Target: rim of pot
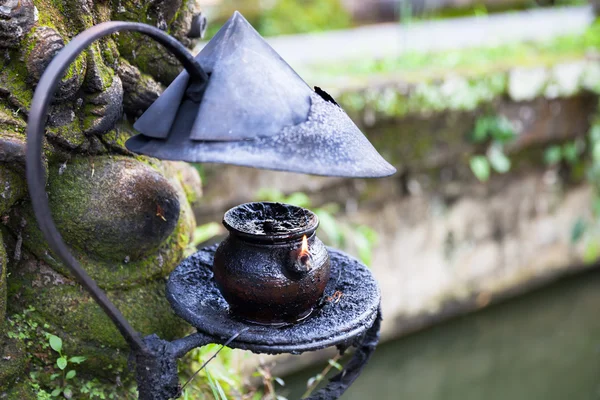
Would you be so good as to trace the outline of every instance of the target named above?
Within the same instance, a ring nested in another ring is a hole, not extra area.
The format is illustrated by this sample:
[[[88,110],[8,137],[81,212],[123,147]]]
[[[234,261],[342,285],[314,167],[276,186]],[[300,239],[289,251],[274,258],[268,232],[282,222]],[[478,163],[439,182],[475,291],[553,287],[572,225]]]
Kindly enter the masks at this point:
[[[232,234],[238,237],[244,238],[254,242],[265,243],[275,243],[286,242],[301,238],[305,235],[309,238],[313,235],[319,225],[319,221],[318,217],[315,213],[308,209],[284,203],[276,202],[250,202],[239,205],[228,210],[225,214],[222,222],[226,229]],[[289,221],[289,212],[292,212],[294,218],[304,218],[304,223],[296,229],[292,229],[285,232],[278,232],[268,233],[260,229],[252,229],[259,227],[267,221]],[[258,218],[261,212],[272,212],[273,218]],[[251,222],[253,212],[255,213],[254,220]],[[265,210],[265,207],[270,207],[272,210]],[[282,214],[277,214],[278,210]]]

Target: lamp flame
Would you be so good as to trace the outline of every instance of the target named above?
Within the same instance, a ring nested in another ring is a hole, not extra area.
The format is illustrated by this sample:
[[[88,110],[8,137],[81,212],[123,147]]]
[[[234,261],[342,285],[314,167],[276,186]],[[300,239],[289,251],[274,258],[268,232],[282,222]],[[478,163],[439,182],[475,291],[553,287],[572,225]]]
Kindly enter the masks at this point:
[[[308,246],[308,241],[306,235],[304,235],[302,240],[302,244],[300,250],[298,254],[298,260],[300,261],[301,265],[305,266],[306,270],[310,270],[311,266],[310,254]]]
[[[302,241],[302,243],[300,253],[299,255],[300,257],[307,256],[309,255],[308,242],[306,235],[304,235]]]

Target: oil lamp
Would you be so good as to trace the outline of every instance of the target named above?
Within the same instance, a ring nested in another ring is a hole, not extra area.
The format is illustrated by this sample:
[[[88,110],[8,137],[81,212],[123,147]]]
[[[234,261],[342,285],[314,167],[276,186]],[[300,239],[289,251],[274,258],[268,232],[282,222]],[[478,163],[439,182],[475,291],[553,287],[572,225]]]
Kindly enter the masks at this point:
[[[296,322],[308,317],[322,297],[330,276],[330,260],[328,252],[324,245],[315,235],[318,224],[318,217],[307,209],[278,203],[263,202],[244,204],[227,211],[223,223],[230,233],[229,237],[222,242],[215,253],[213,268],[214,278],[223,296],[229,304],[233,313],[253,322],[279,325],[288,322]]]
[[[319,88],[311,89],[264,40],[237,11],[217,34],[195,58],[178,41],[155,27],[132,22],[108,22],[94,26],[78,35],[56,55],[39,81],[29,114],[27,152],[27,178],[32,205],[41,230],[51,248],[112,320],[132,348],[140,398],[162,400],[179,397],[180,393],[176,360],[195,347],[217,343],[261,353],[300,353],[337,345],[341,352],[352,345],[357,349],[344,370],[310,399],[336,399],[349,387],[359,374],[377,345],[381,318],[379,289],[369,270],[355,259],[337,250],[325,247],[315,234],[319,219],[309,210],[278,203],[245,203],[228,211],[223,221],[230,234],[220,245],[202,249],[182,262],[169,277],[166,293],[174,312],[197,329],[193,335],[169,342],[152,335],[142,338],[74,258],[54,224],[45,191],[45,170],[42,160],[42,142],[48,107],[66,69],[85,48],[101,37],[121,31],[136,31],[155,39],[180,60],[185,69],[133,126],[140,133],[130,138],[125,145],[134,152],[168,160],[221,163],[329,176],[358,177],[381,177],[393,174],[396,170],[382,158],[331,96]]]

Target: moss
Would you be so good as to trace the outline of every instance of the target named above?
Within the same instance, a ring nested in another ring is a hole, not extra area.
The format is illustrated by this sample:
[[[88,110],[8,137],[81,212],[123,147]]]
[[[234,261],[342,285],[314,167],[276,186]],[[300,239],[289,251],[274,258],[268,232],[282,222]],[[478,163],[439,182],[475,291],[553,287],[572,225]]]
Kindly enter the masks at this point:
[[[432,115],[412,115],[406,116],[400,120],[392,120],[388,122],[379,124],[368,130],[369,139],[385,158],[393,164],[401,168],[406,167],[417,169],[429,168],[438,166],[441,158],[450,159],[461,154],[471,147],[466,139],[474,124],[479,112],[471,111],[463,111],[459,112],[443,112]]]
[[[22,382],[16,384],[9,389],[4,392],[0,392],[0,395],[5,394],[7,399],[30,400],[38,400],[39,398],[37,394],[28,382]]]
[[[167,276],[175,267],[181,259],[188,245],[190,232],[188,223],[181,221],[175,230],[154,254],[145,258],[135,261],[129,261],[125,260],[115,261],[93,258],[81,251],[72,248],[73,254],[88,273],[102,288],[107,289],[136,286],[150,279]],[[28,222],[23,234],[24,246],[38,257],[62,273],[69,275],[69,273],[55,255],[48,247],[35,223],[31,210],[28,208],[23,210],[23,214]]]
[[[600,19],[593,24],[581,35],[570,35],[556,38],[543,42],[521,42],[505,44],[493,47],[473,48],[428,53],[424,52],[411,52],[398,57],[378,59],[364,59],[356,62],[332,63],[316,65],[308,69],[307,73],[316,77],[324,77],[349,76],[358,78],[376,75],[401,76],[404,81],[417,82],[445,77],[449,75],[480,75],[496,71],[503,71],[516,66],[546,66],[571,60],[583,59],[591,50],[600,51]]]
[[[58,31],[64,37],[66,35],[71,36],[72,32],[67,31],[68,24],[66,22],[66,11],[64,1],[60,0],[32,0],[38,11],[38,19],[37,26],[48,26]]]
[[[92,298],[76,284],[42,264],[27,262],[13,272],[13,279],[17,281],[17,292],[12,294],[11,312],[18,312],[28,307],[32,307],[36,310],[29,317],[39,324],[49,324],[48,330],[63,337],[70,354],[85,355],[89,360],[80,366],[84,370],[95,371],[105,376],[116,373],[107,365],[111,365],[116,369],[126,367],[127,345],[115,326]],[[137,331],[145,335],[156,333],[162,338],[169,340],[186,335],[190,327],[174,315],[165,297],[165,281],[161,279],[126,290],[107,291],[107,295]]]
[[[122,129],[118,127],[102,135],[102,142],[110,148],[120,153],[129,153],[124,143],[131,137],[131,133],[126,129]]]
[[[95,42],[94,44],[89,47],[87,51],[88,57],[88,69],[91,67],[89,63],[93,63],[99,73],[99,77],[101,81],[101,90],[103,91],[109,88],[113,84],[113,80],[115,73],[113,70],[105,65],[102,58],[102,53],[99,42]]]
[[[100,45],[102,49],[102,56],[104,60],[107,65],[115,66],[119,57],[120,57],[117,46],[114,40],[109,38],[101,42]]]
[[[3,332],[3,325],[6,312],[7,304],[7,277],[8,259],[6,251],[4,242],[2,239],[1,231],[0,233],[0,336]]]
[[[19,118],[21,111],[7,107],[5,103],[0,99],[0,131],[5,132],[12,132],[16,134],[24,135],[26,128],[26,124],[23,120]]]
[[[82,53],[76,58],[74,62],[70,64],[62,79],[63,81],[67,81],[69,79],[75,77],[73,76],[81,75],[85,74],[86,68],[86,54]]]
[[[125,246],[126,254],[121,252],[112,242],[99,239],[106,230],[93,226],[87,228],[92,237],[81,243],[72,241],[82,237],[79,233],[95,204],[90,198],[89,188],[92,170],[99,176],[103,163],[108,162],[123,170],[133,171],[136,163],[132,159],[122,158],[105,158],[99,157],[95,159],[81,159],[82,163],[73,160],[67,164],[65,174],[61,177],[55,172],[59,170],[59,165],[51,165],[50,169],[53,173],[49,180],[51,206],[59,228],[73,248],[73,252],[90,275],[104,288],[130,287],[154,278],[166,276],[180,261],[195,226],[193,213],[186,199],[186,195],[178,180],[158,163],[154,166],[163,176],[167,171],[168,183],[174,188],[179,201],[179,217],[173,231],[159,244],[157,249],[150,248],[136,258],[136,252],[141,248],[130,248],[134,245]],[[50,251],[37,226],[30,205],[26,204],[19,210],[14,210],[10,221],[13,232],[22,232],[23,246],[59,271],[67,273]],[[124,224],[126,216],[118,217],[120,211],[117,204],[112,215],[103,216],[112,219],[115,229],[127,230],[118,234],[132,234]],[[19,223],[23,217],[28,222],[22,229]],[[63,182],[59,185],[54,183],[57,178]],[[143,238],[132,238],[128,243],[135,239],[136,243]],[[64,193],[59,196],[58,187]],[[102,190],[116,190],[110,187]],[[127,162],[123,165],[116,162]]]
[[[24,372],[28,364],[28,360],[23,343],[18,340],[8,338],[0,329],[0,358],[3,362],[0,362],[0,398],[2,398],[1,393],[9,388],[9,385],[15,382],[17,377]],[[18,399],[15,397],[9,397],[9,399]],[[2,320],[2,324],[4,324],[4,320]]]
[[[17,52],[13,51],[9,53],[9,59],[3,58],[0,62],[0,89],[10,94],[8,97],[10,103],[23,110],[29,110],[33,95],[33,90],[27,83],[28,72],[25,64]]]
[[[181,175],[180,180],[181,182],[182,180],[182,186],[186,195],[186,199],[189,204],[195,204],[198,200],[198,195],[196,191],[191,186],[184,183],[183,182],[183,178]]]
[[[88,139],[83,133],[81,128],[79,119],[74,117],[73,121],[61,126],[52,126],[46,127],[46,134],[48,138],[61,145],[67,148],[74,149],[82,147],[88,143]]]
[[[5,167],[0,164],[0,215],[6,213],[13,204],[25,196],[26,192],[25,182],[20,175]]]
[[[359,92],[350,91],[342,94],[339,98],[339,102],[348,112],[356,118],[365,110],[369,110],[375,120],[395,118],[400,118],[408,115],[438,113],[444,111],[470,111],[503,95],[507,91],[507,73],[499,73],[471,79],[458,77],[439,82],[421,83],[411,87],[398,87],[394,85],[390,85],[381,89],[369,89]]]

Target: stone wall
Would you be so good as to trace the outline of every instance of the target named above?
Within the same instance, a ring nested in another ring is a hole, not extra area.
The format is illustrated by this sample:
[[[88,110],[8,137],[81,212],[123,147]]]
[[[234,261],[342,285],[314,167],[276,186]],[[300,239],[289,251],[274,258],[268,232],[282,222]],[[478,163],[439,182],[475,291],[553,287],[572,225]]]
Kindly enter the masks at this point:
[[[396,79],[380,80],[378,86],[373,84],[338,90],[338,99],[361,125],[371,141],[400,171],[394,177],[377,180],[352,180],[307,176],[224,166],[205,166],[205,201],[195,209],[199,222],[219,221],[224,210],[238,203],[255,199],[259,188],[274,187],[287,193],[305,191],[315,207],[332,202],[339,204],[342,210],[336,217],[346,225],[363,224],[372,227],[378,235],[371,266],[383,290],[384,336],[390,338],[423,328],[446,318],[476,309],[540,285],[547,281],[591,266],[594,260],[588,253],[589,243],[598,238],[591,228],[574,238],[575,225],[596,226],[592,211],[595,189],[574,167],[546,164],[544,152],[550,145],[584,141],[598,110],[597,84],[600,70],[596,61],[577,60],[543,67],[527,68],[516,67],[479,78],[455,76],[427,83],[408,84]],[[469,157],[486,150],[469,139],[478,120],[489,115],[506,118],[515,129],[516,137],[505,149],[513,165],[507,174],[493,174],[489,182],[478,182],[469,167]],[[437,103],[428,103],[423,99],[435,98]],[[295,361],[294,368],[307,361]]]
[[[80,263],[138,331],[145,335],[155,333],[166,339],[180,337],[191,328],[174,315],[164,295],[165,279],[187,252],[195,225],[191,204],[200,197],[200,180],[195,169],[183,163],[161,162],[129,153],[122,144],[133,133],[129,123],[157,98],[163,88],[180,70],[180,64],[158,44],[125,33],[100,40],[86,50],[69,68],[50,107],[44,146],[48,198],[58,227]],[[110,20],[134,20],[162,27],[188,46],[193,42],[187,35],[195,10],[195,2],[175,1],[61,2],[22,0],[3,2],[0,8],[0,399],[47,399],[55,389],[65,389],[60,396],[82,398],[84,391],[94,390],[106,398],[128,398],[131,378],[127,363],[128,347],[116,328],[100,308],[73,278],[48,247],[37,226],[27,194],[25,176],[26,123],[35,87],[52,57],[77,33],[98,23]],[[62,338],[65,357],[84,356],[86,361],[76,366],[77,377],[67,382],[57,362],[58,353],[49,347],[49,334]]]

